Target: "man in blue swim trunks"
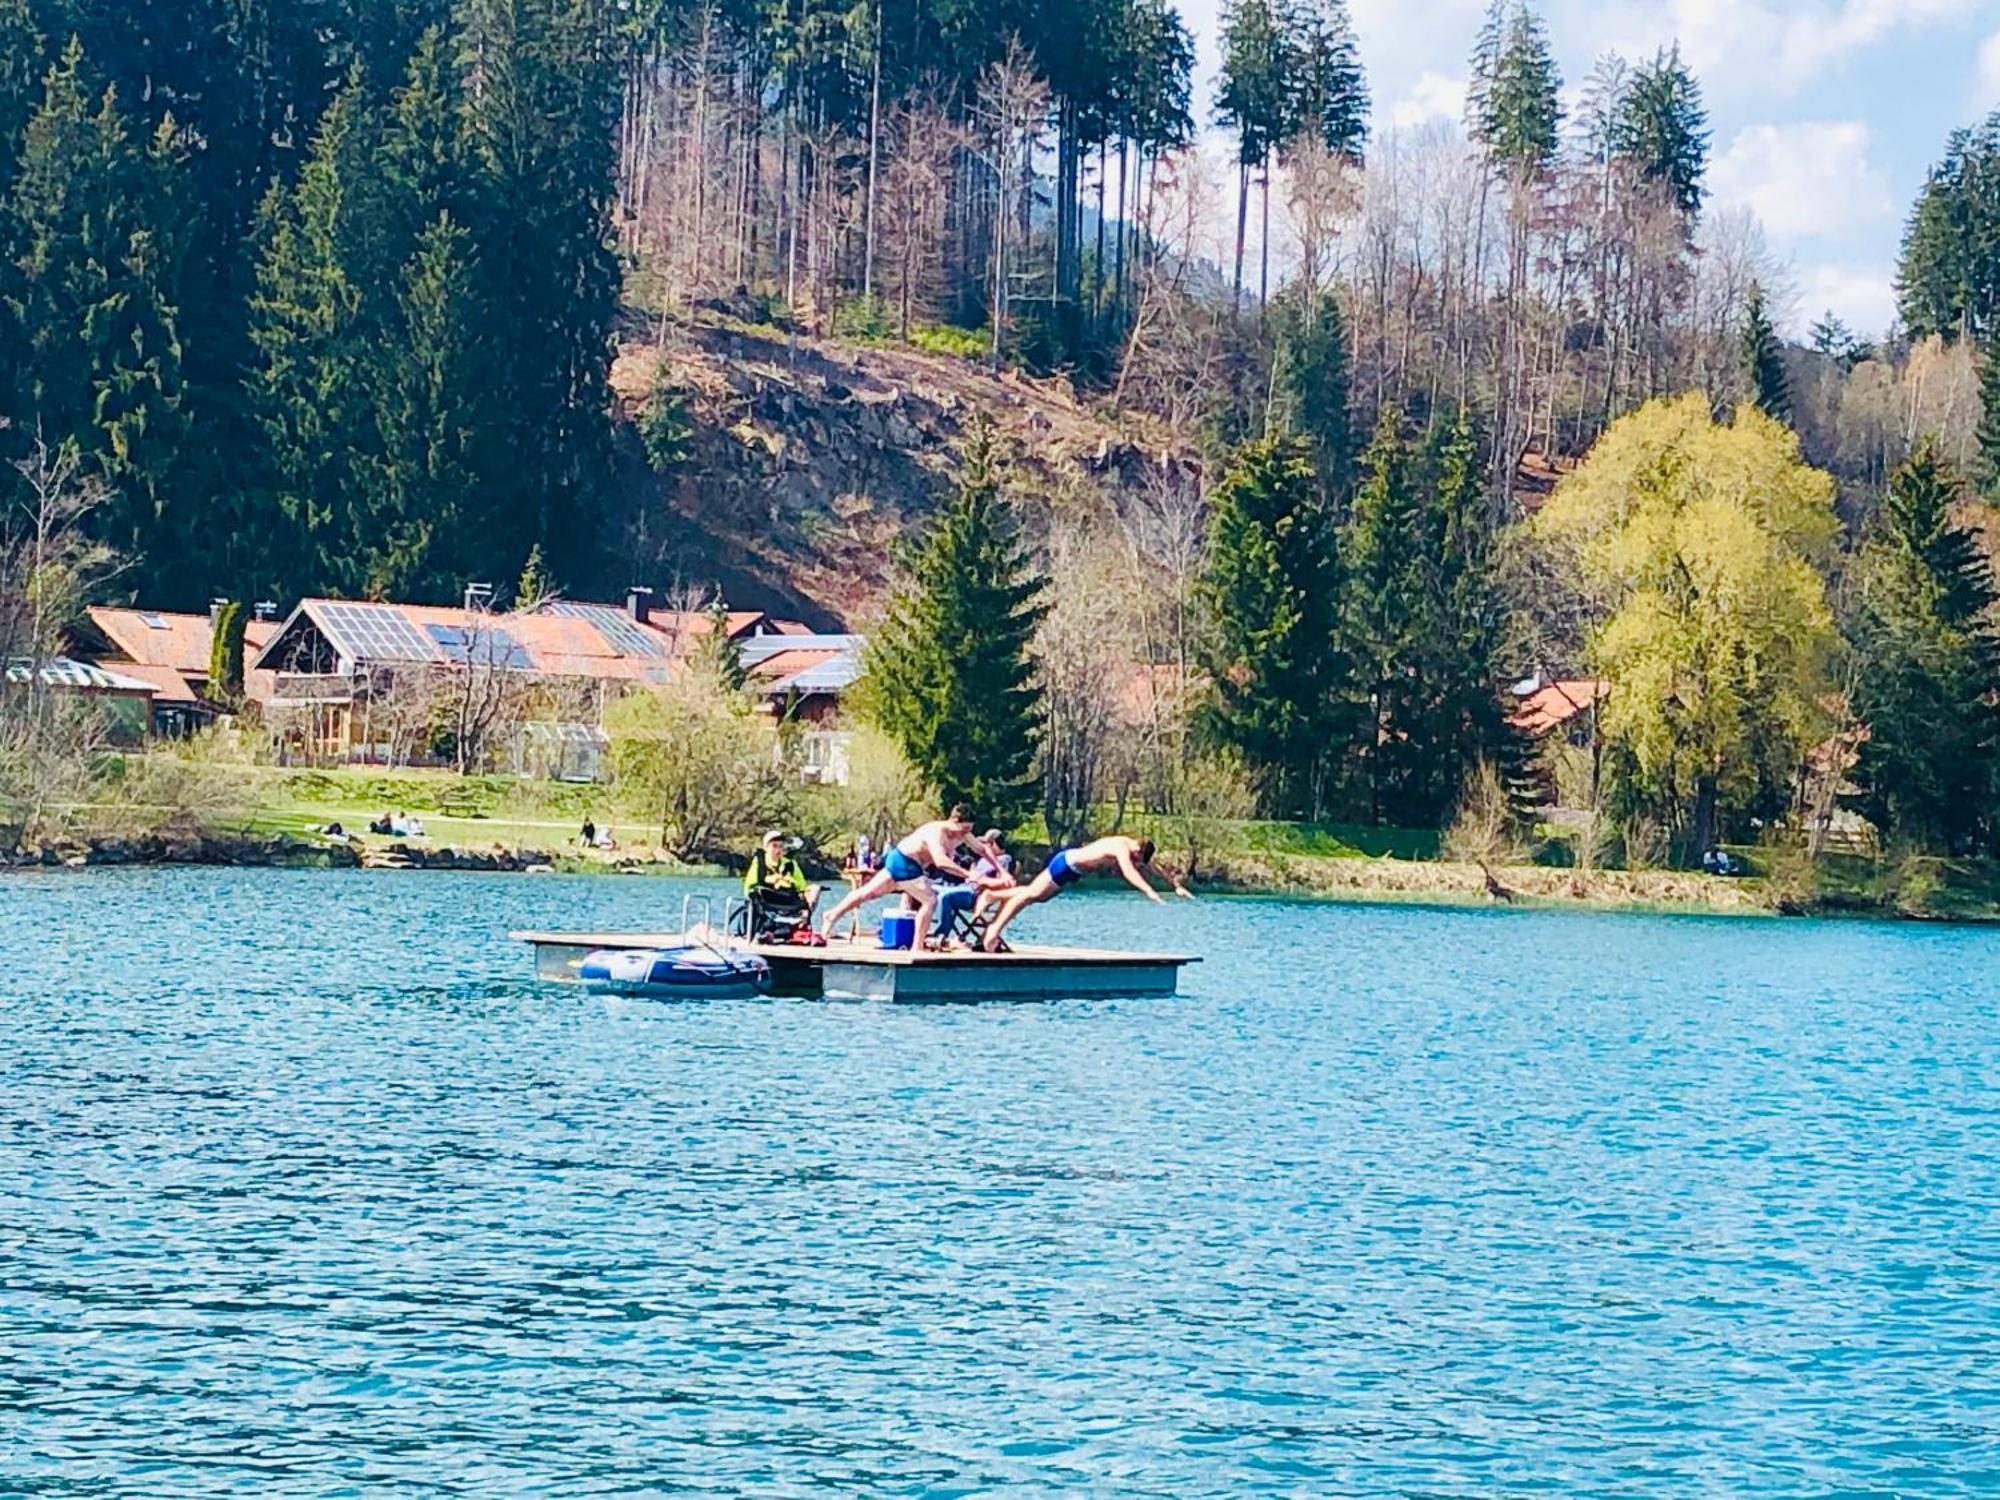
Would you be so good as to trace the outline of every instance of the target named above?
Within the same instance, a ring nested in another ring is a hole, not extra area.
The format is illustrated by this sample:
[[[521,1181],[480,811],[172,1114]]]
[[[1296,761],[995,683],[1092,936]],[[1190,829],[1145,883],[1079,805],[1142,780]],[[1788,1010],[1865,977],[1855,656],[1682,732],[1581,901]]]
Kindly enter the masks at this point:
[[[895,891],[909,897],[916,905],[916,929],[927,947],[936,945],[929,935],[937,892],[929,876],[936,873],[983,888],[992,882],[957,862],[956,855],[966,845],[987,855],[983,840],[973,840],[970,812],[962,805],[956,805],[943,818],[919,826],[887,853],[881,870],[835,905],[825,920],[823,931],[829,939],[840,919],[855,908]]]
[[[1143,873],[1151,870],[1169,883],[1176,894],[1184,899],[1193,899],[1192,893],[1177,878],[1153,865],[1155,846],[1153,841],[1111,835],[1078,847],[1058,851],[1036,879],[1005,897],[986,932],[982,947],[989,952],[1005,951],[1001,939],[1005,929],[1025,907],[1049,900],[1088,874],[1117,870],[1130,885],[1158,904],[1162,899]]]

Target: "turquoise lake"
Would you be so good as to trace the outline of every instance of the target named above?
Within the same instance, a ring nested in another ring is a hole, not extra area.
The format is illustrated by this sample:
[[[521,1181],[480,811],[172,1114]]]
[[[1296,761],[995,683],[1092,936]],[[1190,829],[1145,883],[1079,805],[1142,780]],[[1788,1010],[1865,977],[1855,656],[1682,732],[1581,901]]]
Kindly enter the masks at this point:
[[[1168,1495],[1989,1496],[2000,1494],[2000,931],[1211,900],[1159,909],[1117,894],[1071,895],[1022,917],[1019,936],[1200,952],[1177,1000],[913,1007],[789,1000],[681,1004],[611,1001],[536,982],[510,927],[655,927],[679,919],[680,882],[187,869],[0,874],[0,1493],[56,1495],[961,1494],[1016,1490]]]

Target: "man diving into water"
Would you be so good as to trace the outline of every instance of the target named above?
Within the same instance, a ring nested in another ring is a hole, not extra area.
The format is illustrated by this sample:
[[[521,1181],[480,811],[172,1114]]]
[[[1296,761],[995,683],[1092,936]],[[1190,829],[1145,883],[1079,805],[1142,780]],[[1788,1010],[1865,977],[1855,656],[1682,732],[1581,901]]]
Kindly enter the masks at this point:
[[[1047,901],[1088,874],[1106,872],[1115,868],[1128,883],[1158,904],[1164,902],[1145,876],[1148,870],[1167,880],[1176,894],[1184,899],[1194,899],[1192,893],[1174,876],[1153,866],[1155,847],[1153,841],[1111,835],[1084,845],[1058,851],[1035,880],[1002,898],[997,912],[987,929],[982,946],[986,952],[1004,951],[1001,940],[1004,930],[1025,907]]]
[[[829,939],[841,918],[859,906],[897,890],[916,904],[916,931],[927,948],[937,945],[929,936],[937,893],[929,878],[934,872],[982,888],[997,883],[958,863],[955,856],[965,846],[992,857],[995,852],[973,837],[970,813],[962,804],[953,806],[945,817],[919,826],[886,853],[882,869],[836,904],[827,916],[822,930]]]

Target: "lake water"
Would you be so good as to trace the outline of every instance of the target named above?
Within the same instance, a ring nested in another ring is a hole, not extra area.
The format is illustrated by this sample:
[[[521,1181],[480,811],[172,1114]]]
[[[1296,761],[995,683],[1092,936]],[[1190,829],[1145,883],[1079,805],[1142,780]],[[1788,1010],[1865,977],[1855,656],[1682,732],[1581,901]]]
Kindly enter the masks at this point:
[[[510,926],[646,926],[677,919],[682,885],[651,881],[267,871],[85,871],[0,877],[0,1492],[69,1494],[956,1493],[1066,1487],[1131,1494],[1994,1496],[2000,1480],[2000,933],[1955,929],[1216,901],[1158,909],[1115,895],[1073,895],[1022,918],[1021,935],[1200,951],[1178,1000],[918,1007],[775,1000],[684,1005],[607,1001],[535,983]]]

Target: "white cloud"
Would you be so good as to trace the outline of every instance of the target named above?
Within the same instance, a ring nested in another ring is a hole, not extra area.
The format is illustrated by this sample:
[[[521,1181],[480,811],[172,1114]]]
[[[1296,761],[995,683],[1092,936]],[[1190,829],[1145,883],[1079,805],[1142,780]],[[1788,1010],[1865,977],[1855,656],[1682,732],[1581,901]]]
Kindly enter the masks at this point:
[[[1782,238],[1812,235],[1877,221],[1894,211],[1886,175],[1867,160],[1872,137],[1868,125],[1860,120],[1751,126],[1739,132],[1711,167],[1710,183],[1717,204],[1744,207],[1755,213],[1769,232]]]
[[[1976,13],[1986,0],[1847,0],[1827,15],[1804,14],[1791,16],[1786,27],[1783,62],[1789,74],[1802,81],[1817,75],[1827,65],[1868,48],[1899,27],[1920,27]]]
[[[2000,107],[2000,31],[1997,31],[1982,44],[1978,57],[1978,68],[1974,109],[1979,110]]]
[[[1768,97],[1774,90],[1789,94],[1806,87],[1834,67],[1859,57],[1900,29],[1917,30],[1979,14],[1992,0],[1664,0],[1559,0],[1568,13],[1565,20],[1594,36],[1596,47],[1611,46],[1631,57],[1648,56],[1657,48],[1678,42],[1687,61],[1716,96]]]
[[[1466,81],[1427,68],[1418,77],[1407,94],[1393,105],[1388,112],[1389,123],[1396,128],[1414,127],[1438,118],[1457,119],[1463,110],[1466,92]]]
[[[1799,287],[1794,321],[1800,326],[1788,331],[1802,337],[1806,325],[1818,319],[1827,309],[1834,312],[1863,338],[1874,339],[1884,336],[1896,318],[1893,274],[1887,267],[1862,267],[1834,264],[1820,264],[1802,268],[1798,275]]]

